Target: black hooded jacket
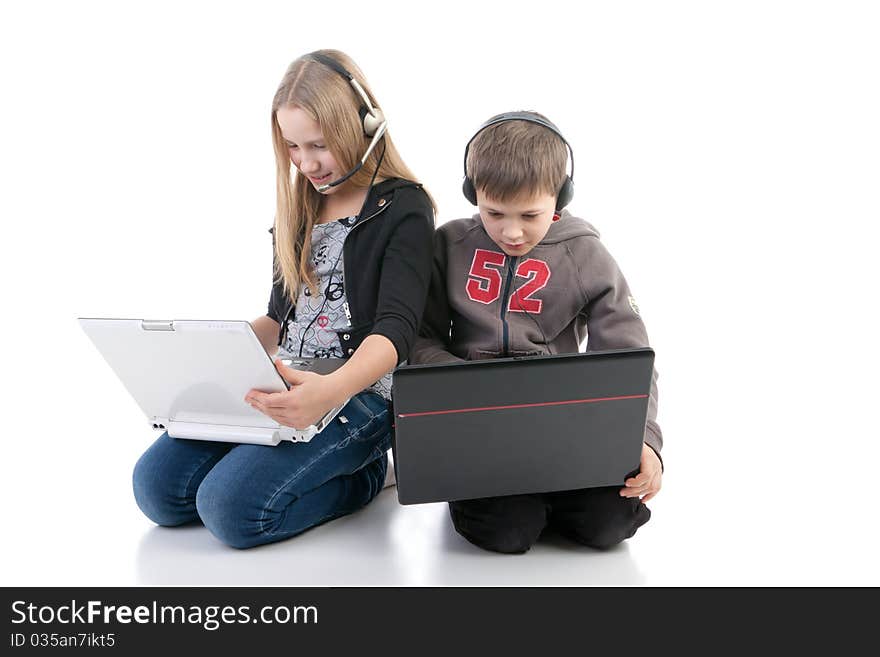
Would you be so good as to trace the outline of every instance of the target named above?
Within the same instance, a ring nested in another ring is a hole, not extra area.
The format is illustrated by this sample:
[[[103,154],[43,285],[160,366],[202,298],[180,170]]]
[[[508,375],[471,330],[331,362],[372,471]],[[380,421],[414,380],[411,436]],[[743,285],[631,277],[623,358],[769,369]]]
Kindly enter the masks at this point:
[[[363,211],[346,238],[343,249],[345,290],[351,316],[351,328],[337,332],[346,357],[351,356],[368,335],[379,334],[389,339],[396,349],[398,364],[407,360],[417,335],[431,279],[434,217],[431,201],[418,183],[401,179],[388,179],[373,186],[370,190]],[[273,285],[266,315],[281,325],[278,344],[283,344],[287,330],[287,321],[294,312],[295,304],[286,293],[282,282],[276,281]]]

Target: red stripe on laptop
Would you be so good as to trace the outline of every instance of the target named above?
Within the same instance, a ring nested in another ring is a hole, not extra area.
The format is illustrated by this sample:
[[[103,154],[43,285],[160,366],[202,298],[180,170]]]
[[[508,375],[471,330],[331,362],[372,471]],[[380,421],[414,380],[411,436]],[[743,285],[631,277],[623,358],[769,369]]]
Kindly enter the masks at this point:
[[[396,417],[403,418],[436,415],[486,411],[551,406],[574,404],[636,399],[643,399],[649,396],[645,394],[640,395],[634,395],[561,401],[497,406],[468,408],[421,412],[417,413],[401,413]]]

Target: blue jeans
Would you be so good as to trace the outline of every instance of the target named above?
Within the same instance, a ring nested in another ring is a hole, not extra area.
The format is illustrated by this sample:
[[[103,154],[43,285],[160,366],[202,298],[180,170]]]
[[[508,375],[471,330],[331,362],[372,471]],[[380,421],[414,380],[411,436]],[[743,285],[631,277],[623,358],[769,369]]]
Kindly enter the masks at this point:
[[[283,442],[274,446],[175,439],[163,434],[141,457],[134,468],[133,483],[135,499],[144,514],[159,525],[175,526],[200,519],[215,536],[232,547],[245,548],[286,539],[326,521],[354,512],[367,504],[382,490],[387,468],[387,451],[391,442],[391,418],[387,401],[375,392],[363,392],[353,397],[340,413],[348,422],[336,419],[308,443]]]

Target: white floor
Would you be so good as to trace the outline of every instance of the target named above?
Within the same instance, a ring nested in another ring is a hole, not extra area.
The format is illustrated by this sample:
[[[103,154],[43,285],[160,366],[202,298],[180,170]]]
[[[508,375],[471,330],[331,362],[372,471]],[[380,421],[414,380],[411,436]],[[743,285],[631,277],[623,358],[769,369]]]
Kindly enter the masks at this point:
[[[143,532],[136,553],[136,574],[138,582],[148,584],[216,584],[303,585],[314,586],[451,585],[612,584],[637,584],[645,582],[628,548],[605,554],[590,554],[557,540],[555,544],[541,545],[525,560],[483,553],[458,537],[447,518],[443,504],[404,509],[398,505],[394,491],[386,490],[364,511],[344,520],[328,524],[286,543],[261,548],[250,553],[239,553],[222,548],[202,527],[187,528],[180,532],[156,528]]]
[[[117,439],[103,422],[99,431],[59,433],[16,445],[17,462],[3,461],[4,558],[0,562],[0,582],[4,585],[112,585],[474,586],[713,585],[880,585],[879,547],[874,500],[857,489],[829,491],[803,472],[793,481],[764,479],[767,470],[759,465],[750,472],[736,472],[736,459],[716,476],[696,466],[726,446],[719,440],[686,460],[675,457],[680,448],[671,447],[666,454],[668,467],[664,489],[651,504],[654,516],[631,541],[607,552],[592,551],[551,535],[523,556],[489,554],[472,546],[454,533],[445,505],[399,506],[395,488],[387,488],[365,510],[314,529],[291,540],[242,552],[226,547],[200,525],[173,529],[155,527],[139,513],[132,499],[129,481],[131,465],[153,434],[141,430],[138,438]],[[132,411],[113,383],[101,392],[122,406],[121,415]],[[823,465],[818,454],[810,464]]]

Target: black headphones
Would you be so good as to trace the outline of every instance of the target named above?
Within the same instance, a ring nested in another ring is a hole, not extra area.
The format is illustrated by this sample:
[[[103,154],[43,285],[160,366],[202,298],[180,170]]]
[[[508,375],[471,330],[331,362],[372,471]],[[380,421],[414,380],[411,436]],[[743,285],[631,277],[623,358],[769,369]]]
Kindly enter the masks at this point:
[[[321,64],[331,69],[347,80],[352,87],[362,103],[359,112],[364,133],[368,137],[372,137],[372,140],[358,164],[342,177],[330,183],[319,186],[318,191],[322,193],[344,182],[361,168],[386,131],[387,127],[387,122],[381,109],[372,105],[367,94],[362,87],[347,69],[334,59],[318,51],[307,54],[305,57]]]
[[[574,189],[573,177],[574,173],[574,158],[572,148],[556,126],[548,120],[542,118],[531,112],[516,111],[500,114],[486,121],[469,140],[466,146],[464,156],[464,178],[462,188],[465,198],[473,205],[477,206],[477,199],[476,190],[472,180],[467,176],[467,159],[470,145],[479,134],[488,127],[504,122],[517,120],[532,123],[543,127],[549,130],[559,137],[566,146],[569,152],[571,160],[571,172],[566,177],[558,192],[555,210],[559,212],[570,203],[573,197]]]

